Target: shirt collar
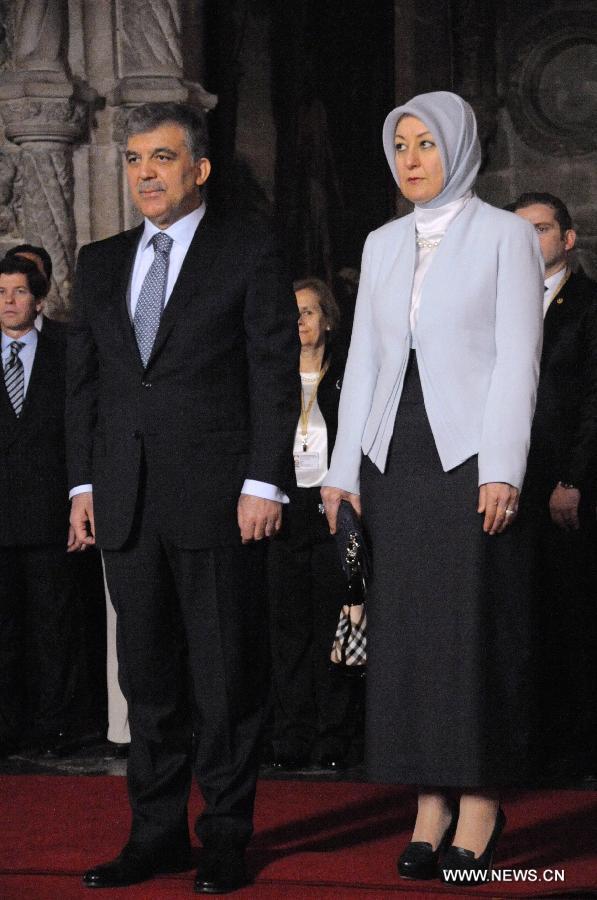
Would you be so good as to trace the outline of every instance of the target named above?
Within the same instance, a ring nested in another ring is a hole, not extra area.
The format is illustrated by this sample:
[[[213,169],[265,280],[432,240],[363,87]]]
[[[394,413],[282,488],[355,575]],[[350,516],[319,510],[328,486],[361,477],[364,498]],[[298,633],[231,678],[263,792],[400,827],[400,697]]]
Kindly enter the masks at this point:
[[[31,330],[24,335],[18,338],[13,338],[2,332],[2,352],[4,352],[15,339],[27,345],[35,346],[37,343],[37,331],[35,327],[32,327]]]
[[[548,292],[554,290],[558,285],[564,276],[566,272],[566,265],[564,267],[548,277],[545,278],[544,282]]]
[[[443,235],[454,218],[461,212],[472,197],[472,191],[467,191],[462,197],[436,208],[422,208],[415,205],[414,212],[416,227],[417,232],[421,235]]]
[[[200,206],[174,223],[165,230],[160,229],[146,218],[144,221],[144,229],[141,244],[144,251],[155,234],[160,233],[164,233],[170,236],[174,242],[180,244],[184,249],[188,249],[196,230],[206,211],[206,206],[204,201]]]

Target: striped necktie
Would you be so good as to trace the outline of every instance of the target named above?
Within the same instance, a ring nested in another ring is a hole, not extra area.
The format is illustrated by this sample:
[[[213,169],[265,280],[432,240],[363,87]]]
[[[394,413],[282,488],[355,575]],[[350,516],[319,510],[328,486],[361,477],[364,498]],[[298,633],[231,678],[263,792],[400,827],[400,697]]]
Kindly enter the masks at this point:
[[[10,355],[4,370],[4,376],[7,392],[12,406],[17,417],[21,415],[24,399],[24,367],[22,362],[19,357],[20,350],[25,346],[24,342],[17,341],[12,341],[9,345]]]
[[[173,241],[171,237],[164,233],[158,233],[153,236],[152,241],[154,248],[154,259],[144,279],[136,306],[133,321],[134,329],[139,350],[144,368],[149,360],[161,318],[165,297],[168,273],[169,256]]]

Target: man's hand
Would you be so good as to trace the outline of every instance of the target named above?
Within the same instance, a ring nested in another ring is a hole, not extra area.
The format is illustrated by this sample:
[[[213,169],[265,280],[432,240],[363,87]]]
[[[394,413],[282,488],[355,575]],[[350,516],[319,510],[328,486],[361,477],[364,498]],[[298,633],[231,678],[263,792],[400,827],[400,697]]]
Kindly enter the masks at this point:
[[[483,531],[491,535],[502,533],[515,519],[518,509],[519,492],[517,488],[506,483],[486,483],[479,487],[478,513],[484,513]]]
[[[69,529],[69,534],[68,549],[73,551],[82,548],[83,545],[90,546],[95,544],[95,529],[93,505],[93,496],[92,492],[84,492],[74,496],[71,501],[70,524],[73,532],[72,539]]]
[[[243,545],[253,540],[260,540],[264,537],[273,537],[279,530],[282,523],[282,503],[247,494],[241,494],[237,505],[237,518]]]
[[[552,492],[549,502],[549,507],[551,518],[554,524],[566,531],[570,531],[579,530],[580,526],[578,515],[578,511],[581,494],[577,488],[565,488],[559,483]]]
[[[68,529],[67,542],[67,552],[70,553],[78,551],[84,551],[87,545],[76,539],[74,528],[71,524]]]
[[[360,495],[356,494],[350,493],[342,489],[330,486],[321,488],[321,494],[323,503],[331,534],[336,534],[337,515],[340,502],[344,499],[350,503],[358,516],[360,517],[362,512],[361,508]]]

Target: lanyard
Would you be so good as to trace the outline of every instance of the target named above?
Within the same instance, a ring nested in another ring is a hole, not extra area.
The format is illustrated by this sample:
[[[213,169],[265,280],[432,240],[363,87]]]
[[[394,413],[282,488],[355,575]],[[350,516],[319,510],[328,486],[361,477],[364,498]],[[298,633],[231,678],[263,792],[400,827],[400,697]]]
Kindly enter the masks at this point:
[[[304,391],[301,385],[301,407],[300,420],[302,439],[302,448],[303,452],[307,452],[308,425],[310,415],[317,398],[318,387],[327,371],[329,367],[329,360],[324,363],[319,373],[318,379],[315,384],[309,401],[306,407],[304,401]]]

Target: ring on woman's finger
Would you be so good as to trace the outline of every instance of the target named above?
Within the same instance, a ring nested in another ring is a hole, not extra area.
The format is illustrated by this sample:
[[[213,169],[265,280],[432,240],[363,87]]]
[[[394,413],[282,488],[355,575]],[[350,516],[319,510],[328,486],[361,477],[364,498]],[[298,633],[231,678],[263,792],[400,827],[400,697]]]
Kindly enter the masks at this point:
[[[507,508],[505,511],[505,516],[510,516],[514,515],[515,511],[515,510],[511,508]]]

